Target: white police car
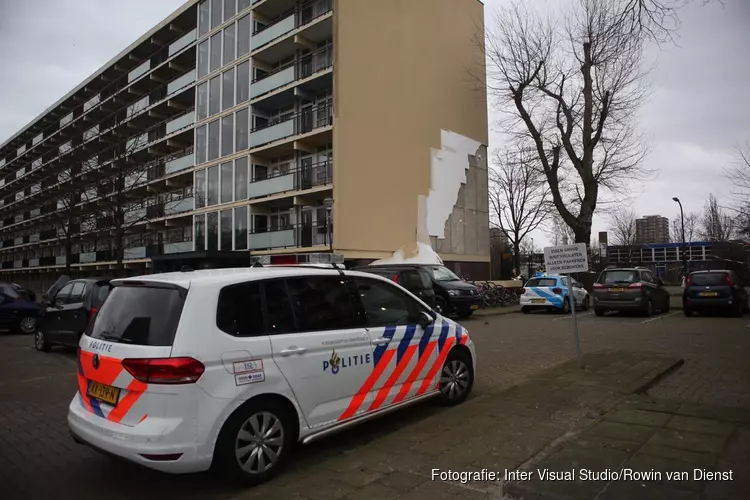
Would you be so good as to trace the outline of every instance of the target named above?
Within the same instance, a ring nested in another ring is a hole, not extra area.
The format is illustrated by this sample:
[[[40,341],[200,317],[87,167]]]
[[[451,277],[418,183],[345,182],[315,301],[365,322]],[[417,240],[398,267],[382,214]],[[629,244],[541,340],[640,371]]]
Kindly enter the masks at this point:
[[[80,341],[78,359],[78,392],[69,405],[68,425],[75,441],[155,469],[179,474],[212,468],[253,484],[264,481],[279,471],[296,441],[307,442],[392,409],[432,397],[447,405],[462,403],[473,387],[476,352],[465,328],[437,314],[405,289],[379,276],[334,267],[266,267],[179,272],[113,280],[111,292]]]
[[[528,313],[534,310],[553,310],[569,313],[571,305],[569,289],[567,283],[568,278],[557,275],[547,275],[529,279],[524,286],[520,300],[521,309],[523,313]],[[573,289],[573,295],[577,310],[587,310],[590,304],[589,294],[581,284],[571,278]]]

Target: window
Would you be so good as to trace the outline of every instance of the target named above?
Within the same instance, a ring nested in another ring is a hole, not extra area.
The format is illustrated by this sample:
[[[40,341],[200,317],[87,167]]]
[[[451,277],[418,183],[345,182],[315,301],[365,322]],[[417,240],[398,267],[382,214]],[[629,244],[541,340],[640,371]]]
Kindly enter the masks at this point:
[[[651,283],[655,283],[655,281],[650,271],[644,271],[642,274],[643,280],[646,282]]]
[[[598,281],[599,283],[608,284],[616,284],[621,283],[628,284],[633,283],[637,281],[637,271],[632,271],[622,270],[620,271],[605,271],[600,277]]]
[[[208,124],[208,137],[207,160],[210,161],[215,159],[219,157],[219,141],[220,123],[218,119]]]
[[[234,115],[230,115],[222,118],[221,145],[221,156],[225,156],[234,153],[234,130],[233,123]]]
[[[356,278],[356,285],[365,314],[367,327],[377,327],[399,325],[413,323],[412,319],[415,306],[409,299],[394,286],[378,281],[362,278]]]
[[[110,286],[108,282],[100,282],[95,285],[93,294],[92,295],[92,306],[98,308],[103,304],[109,294]]]
[[[226,21],[232,17],[236,14],[236,9],[235,11],[236,6],[235,1],[237,0],[224,0],[224,5],[223,20]]]
[[[291,303],[286,288],[285,281],[281,280],[273,280],[264,283],[268,327],[268,331],[269,335],[291,333],[295,331],[295,326]]]
[[[233,201],[233,188],[232,184],[233,176],[233,167],[232,162],[221,164],[221,178],[220,203],[227,203]]]
[[[205,250],[205,214],[203,214],[194,216],[194,246],[196,251],[201,251]]]
[[[232,209],[220,211],[220,250],[225,251],[232,251],[233,222],[232,221]]]
[[[207,33],[210,29],[209,6],[208,0],[206,0],[199,5],[198,12],[198,25],[199,27],[198,36],[202,36]]]
[[[205,206],[206,196],[206,169],[195,171],[194,193],[195,207],[196,209],[201,208]]]
[[[83,302],[84,298],[84,294],[86,286],[84,282],[78,282],[74,283],[71,291],[70,296],[67,301],[70,304]]]
[[[268,170],[266,166],[260,165],[253,165],[254,173],[253,179],[254,183],[255,181],[264,180],[268,178]]]
[[[67,300],[70,296],[71,291],[73,287],[74,283],[68,283],[56,294],[54,304],[63,304],[67,303]]]
[[[533,278],[528,280],[525,286],[530,287],[556,287],[558,284],[556,278]]]
[[[207,179],[207,201],[206,206],[210,206],[215,205],[219,203],[219,169],[217,165],[212,167],[208,168]]]
[[[225,65],[231,62],[235,59],[235,50],[236,46],[235,33],[235,25],[231,24],[223,30],[223,58],[222,62]]]
[[[250,86],[249,74],[250,66],[249,61],[247,61],[237,66],[237,102],[238,104],[249,100],[249,84]]]
[[[427,288],[431,288],[431,284],[425,285],[419,272],[414,270],[408,270],[401,273],[401,283],[403,287],[409,290],[419,290]]]
[[[197,119],[201,120],[205,119],[208,115],[208,84],[204,82],[197,87]]]
[[[460,281],[461,279],[454,273],[446,267],[442,266],[436,266],[429,269],[432,271],[435,281]]]
[[[268,118],[262,116],[254,115],[253,116],[254,123],[253,130],[261,129],[267,126],[268,124]]]
[[[345,280],[338,276],[311,277],[288,279],[287,286],[296,322],[296,331],[308,332],[345,329],[356,327],[356,321],[349,286]]]
[[[207,251],[214,251],[218,250],[218,212],[207,213]]]
[[[235,70],[233,68],[223,73],[222,78],[222,110],[228,109],[234,106],[234,100],[235,96],[234,87],[234,76]]]
[[[250,26],[251,16],[247,15],[238,20],[237,26],[237,57],[241,57],[250,52],[250,47],[251,31]]]
[[[260,285],[257,281],[232,285],[223,288],[220,292],[217,305],[217,328],[231,335],[241,337],[248,337],[261,335],[265,333]]]
[[[692,285],[701,286],[719,286],[727,284],[727,280],[728,274],[721,272],[719,273],[697,273],[690,275]]]
[[[234,209],[234,232],[235,250],[247,250],[248,228],[248,209],[247,205],[242,207],[238,207]]]
[[[236,113],[236,151],[238,152],[247,149],[249,145],[249,112],[247,108],[240,110]]]
[[[218,75],[209,81],[209,97],[208,112],[209,116],[219,113],[221,109],[221,79]]]
[[[250,6],[252,2],[252,0],[238,0],[238,13],[241,13],[242,11]]]
[[[248,156],[235,160],[234,181],[235,197],[235,201],[239,201],[247,199],[248,195]]]
[[[221,33],[217,33],[210,38],[210,72],[213,72],[221,67]]]
[[[222,23],[222,6],[223,0],[211,0],[211,29],[215,28]]]
[[[209,42],[210,41],[206,40],[198,45],[198,62],[197,64],[198,78],[201,78],[209,73]]]
[[[184,289],[135,286],[117,286],[110,293],[112,299],[105,301],[86,334],[92,338],[124,343],[131,345],[171,346],[173,342],[184,304],[186,292]]]

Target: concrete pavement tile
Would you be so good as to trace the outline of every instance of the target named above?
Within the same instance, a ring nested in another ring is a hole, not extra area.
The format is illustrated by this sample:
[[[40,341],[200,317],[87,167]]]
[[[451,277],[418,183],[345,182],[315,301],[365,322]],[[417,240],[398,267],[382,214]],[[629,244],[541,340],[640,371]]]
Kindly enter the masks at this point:
[[[674,460],[694,465],[696,467],[709,468],[714,466],[718,460],[717,456],[707,453],[696,452],[673,448],[650,443],[646,443],[641,449],[640,452],[647,455],[658,457],[669,460]]]
[[[274,498],[282,499],[287,498],[303,498],[311,500],[337,500],[342,498],[356,489],[356,488],[335,480],[325,477],[308,476],[303,481],[286,481],[275,488],[269,489],[269,494],[280,495]]]
[[[708,434],[724,437],[729,437],[734,430],[734,426],[727,423],[714,420],[680,415],[676,415],[667,423],[666,427],[672,429]]]
[[[399,491],[388,487],[378,483],[371,483],[358,489],[344,497],[344,500],[391,500],[396,498],[400,493]]]
[[[750,429],[744,428],[737,428],[735,434],[730,438],[730,442],[724,454],[725,459],[732,462],[750,462]]]
[[[641,395],[629,398],[618,405],[618,408],[627,409],[633,409],[666,413],[675,413],[679,408],[682,403],[681,401],[655,400],[647,396]]]
[[[422,500],[426,499],[435,500],[484,500],[486,496],[486,492],[467,488],[441,481],[429,481],[418,486],[399,498],[399,500]]]
[[[599,436],[609,438],[613,438],[626,441],[645,442],[656,432],[657,428],[652,427],[614,422],[601,421],[582,433],[585,435]]]
[[[335,478],[342,483],[357,488],[362,487],[374,482],[384,476],[385,474],[380,472],[363,470],[350,470],[337,473]]]
[[[650,443],[689,451],[708,453],[716,455],[721,454],[727,441],[726,437],[669,429],[661,429],[651,438]]]
[[[650,455],[640,452],[634,456],[624,465],[623,469],[631,469],[635,472],[646,473],[651,473],[655,472],[660,473],[650,480],[644,480],[638,481],[650,486],[653,484],[659,484],[674,488],[685,489],[693,491],[701,491],[704,485],[704,481],[695,481],[692,476],[695,465],[684,462]],[[687,473],[687,479],[677,476],[668,476],[668,474]]]
[[[420,475],[408,472],[399,471],[395,471],[385,475],[376,481],[375,483],[388,487],[402,493],[409,491],[422,484],[430,480],[428,475]]]
[[[687,402],[682,404],[676,414],[698,417],[728,422],[746,424],[750,424],[750,408],[732,407],[728,407],[712,405],[707,405],[690,402]]]
[[[697,492],[675,488],[668,485],[643,483],[638,481],[620,481],[610,483],[601,495],[597,497],[600,500],[631,500],[635,499],[642,500],[699,500],[701,495]]]
[[[725,480],[722,478],[715,480],[706,481],[705,494],[715,496],[713,497],[732,499],[750,498],[750,464],[740,464],[723,461],[718,464],[715,470],[721,472],[732,472],[731,480]]]
[[[610,448],[633,453],[641,447],[642,443],[634,441],[621,440],[615,438],[599,436],[589,434],[587,435],[580,435],[575,437],[573,443],[576,446],[584,448]]]
[[[603,416],[603,420],[618,422],[628,424],[633,424],[657,427],[663,427],[672,416],[671,414],[631,409],[622,409],[610,412]]]

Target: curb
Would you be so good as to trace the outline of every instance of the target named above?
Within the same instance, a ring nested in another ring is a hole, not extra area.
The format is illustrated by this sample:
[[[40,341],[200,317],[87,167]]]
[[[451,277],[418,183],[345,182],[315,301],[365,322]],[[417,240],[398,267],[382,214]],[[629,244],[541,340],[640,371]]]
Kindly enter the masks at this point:
[[[664,378],[684,365],[685,363],[684,359],[681,358],[664,367],[657,373],[647,376],[649,379],[636,388],[633,392],[635,394],[644,394],[651,388]]]

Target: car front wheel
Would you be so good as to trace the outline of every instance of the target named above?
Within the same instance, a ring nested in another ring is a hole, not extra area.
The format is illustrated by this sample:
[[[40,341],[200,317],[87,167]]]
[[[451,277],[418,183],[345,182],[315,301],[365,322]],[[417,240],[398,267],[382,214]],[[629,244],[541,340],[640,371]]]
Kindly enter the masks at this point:
[[[451,406],[459,404],[467,398],[473,386],[474,374],[472,366],[471,357],[467,352],[455,349],[450,352],[440,373],[439,388],[440,394],[438,402],[443,406]]]
[[[51,347],[44,334],[42,331],[35,331],[35,348],[40,351],[46,352],[50,350]]]

